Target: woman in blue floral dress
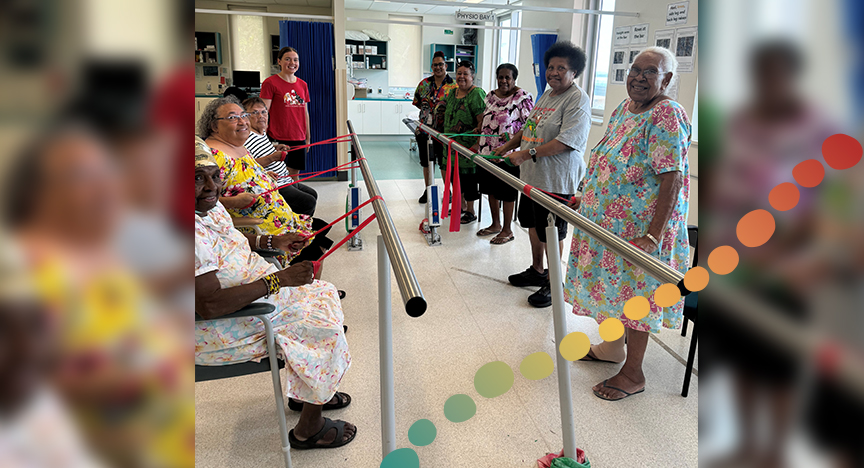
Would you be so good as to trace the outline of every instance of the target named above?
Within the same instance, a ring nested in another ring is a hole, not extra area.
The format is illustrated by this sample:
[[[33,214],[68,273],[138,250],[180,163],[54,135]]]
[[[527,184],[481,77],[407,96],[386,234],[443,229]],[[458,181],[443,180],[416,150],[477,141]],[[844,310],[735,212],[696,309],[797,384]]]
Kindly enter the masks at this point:
[[[691,135],[691,125],[683,107],[664,94],[676,70],[677,64],[673,55],[666,49],[651,47],[639,54],[628,73],[627,88],[629,97],[613,112],[605,135],[592,151],[578,212],[600,226],[628,240],[673,268],[685,273],[689,266],[689,247],[687,233],[687,219],[689,207],[689,165],[687,156]],[[578,230],[573,237],[564,295],[577,315],[591,316],[600,323],[609,318],[621,319],[627,331],[626,360],[619,373],[594,387],[596,396],[609,400],[619,400],[644,390],[645,384],[642,363],[650,332],[657,333],[661,327],[677,329],[682,323],[683,299],[671,307],[662,308],[654,303],[653,292],[661,283]],[[624,359],[624,337],[616,341],[593,346],[584,360],[620,362]],[[640,320],[629,320],[623,313],[624,304],[635,295],[649,299],[650,313]]]

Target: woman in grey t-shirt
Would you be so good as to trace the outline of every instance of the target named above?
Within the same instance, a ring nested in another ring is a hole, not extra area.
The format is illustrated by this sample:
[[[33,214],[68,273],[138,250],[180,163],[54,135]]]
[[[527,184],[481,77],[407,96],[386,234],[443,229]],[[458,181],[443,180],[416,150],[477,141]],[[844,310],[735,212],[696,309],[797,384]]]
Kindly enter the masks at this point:
[[[525,183],[567,199],[574,195],[585,172],[584,153],[591,124],[589,96],[573,82],[585,68],[586,56],[583,50],[568,41],[559,41],[552,45],[544,55],[546,79],[551,89],[543,94],[538,100],[522,130],[513,136],[510,141],[496,150],[495,155],[502,156],[519,146],[520,150],[506,155],[512,163],[520,166],[521,173],[520,177]],[[545,228],[549,211],[522,194],[518,215],[521,226],[529,228],[533,264],[523,272],[509,276],[510,283],[516,286],[541,286],[540,290],[529,296],[528,302],[535,307],[549,307],[552,302],[547,270],[542,267],[546,243]],[[567,222],[556,218],[559,242],[563,253],[563,240],[567,234]]]

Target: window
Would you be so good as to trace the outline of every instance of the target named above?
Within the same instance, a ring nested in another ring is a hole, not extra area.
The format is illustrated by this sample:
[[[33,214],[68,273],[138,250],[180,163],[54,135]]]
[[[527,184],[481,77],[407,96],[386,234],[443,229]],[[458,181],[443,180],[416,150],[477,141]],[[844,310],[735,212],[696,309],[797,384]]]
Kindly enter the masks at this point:
[[[613,25],[614,17],[611,15],[599,15],[599,27],[595,30],[599,31],[596,36],[594,66],[594,75],[592,95],[592,114],[602,118],[605,105],[605,99],[608,81],[609,63],[613,38]],[[600,0],[600,9],[606,11],[615,11],[615,0]]]
[[[520,43],[520,37],[519,30],[499,29],[497,32],[498,52],[497,63],[492,64],[494,69],[499,65],[505,63],[518,64],[518,54]],[[497,26],[504,27],[519,27],[521,20],[521,11],[515,11],[512,13],[498,18]]]
[[[233,70],[254,71],[259,71],[262,80],[270,75],[269,38],[265,34],[264,18],[260,16],[230,15],[229,20],[230,28],[231,62]]]

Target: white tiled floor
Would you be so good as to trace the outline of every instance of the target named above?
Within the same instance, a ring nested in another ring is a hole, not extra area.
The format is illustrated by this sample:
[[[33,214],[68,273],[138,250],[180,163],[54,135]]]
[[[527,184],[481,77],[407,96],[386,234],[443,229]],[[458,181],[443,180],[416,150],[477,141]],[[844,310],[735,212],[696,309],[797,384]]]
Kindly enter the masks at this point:
[[[534,309],[525,301],[532,290],[506,285],[507,275],[523,270],[530,262],[527,233],[517,226],[515,242],[495,247],[474,235],[479,224],[466,225],[461,233],[442,232],[444,246],[428,247],[418,230],[424,207],[415,202],[423,187],[420,180],[389,180],[378,182],[429,306],[422,318],[407,317],[394,279],[393,284],[397,447],[415,448],[424,467],[458,468],[463,467],[534,467],[539,457],[562,448],[556,374],[539,381],[528,381],[517,372],[522,358],[542,350],[555,357],[551,309]],[[597,363],[571,363],[571,375],[577,445],[586,451],[593,467],[681,467],[697,465],[697,439],[698,377],[693,378],[689,398],[680,397],[684,365],[657,341],[685,360],[691,337],[665,330],[649,343],[645,361],[647,392],[619,402],[604,402],[593,395],[589,387],[616,373],[617,365]],[[364,251],[334,253],[326,262],[325,278],[349,293],[343,302],[353,363],[340,389],[354,396],[352,406],[329,415],[358,425],[358,438],[347,446],[336,450],[291,451],[295,467],[378,467],[381,461],[381,438],[379,406],[376,227],[374,223],[363,233]],[[257,375],[196,384],[196,464],[200,467],[282,467],[270,375]],[[479,396],[473,388],[474,373],[485,363],[498,360],[508,363],[517,375],[514,386],[507,394],[490,400]],[[347,183],[319,182],[312,185],[319,193],[318,217],[329,221],[344,212]],[[448,396],[464,392],[477,402],[477,414],[467,422],[455,424],[444,419],[443,406]],[[414,420],[430,419],[438,429],[437,439],[429,446],[413,447],[406,434]],[[600,340],[594,320],[568,314],[568,331],[585,331],[594,343]],[[289,413],[289,427],[296,423],[297,413]],[[336,241],[345,233],[331,233]]]

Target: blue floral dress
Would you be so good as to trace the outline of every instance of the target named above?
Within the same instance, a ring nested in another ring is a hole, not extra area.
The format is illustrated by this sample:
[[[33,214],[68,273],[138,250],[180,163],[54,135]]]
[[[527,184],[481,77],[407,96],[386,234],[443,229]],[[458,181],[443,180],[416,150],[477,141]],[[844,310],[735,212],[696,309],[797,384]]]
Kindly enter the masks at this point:
[[[691,125],[682,105],[670,100],[661,101],[648,111],[636,115],[628,110],[631,100],[627,99],[614,110],[603,139],[593,149],[588,165],[579,212],[595,223],[627,240],[644,236],[655,213],[660,184],[658,174],[679,170],[683,176],[683,183],[670,220],[661,238],[659,248],[653,255],[683,273],[690,267],[687,219],[689,207],[689,164],[687,155],[691,137]],[[660,328],[678,328],[682,322],[683,299],[671,307],[661,308],[654,303],[653,292],[661,283],[578,230],[573,236],[565,289],[565,299],[573,305],[574,314],[594,317],[599,324],[609,317],[620,319],[626,327],[641,331],[659,332]],[[627,300],[638,295],[648,298],[651,308],[649,315],[637,322],[623,316],[623,307]]]

